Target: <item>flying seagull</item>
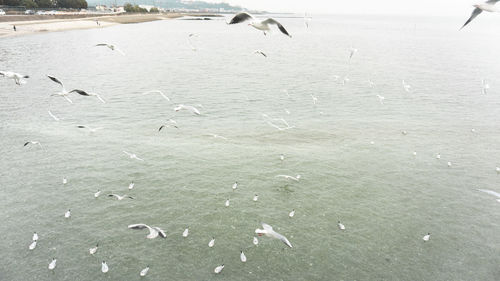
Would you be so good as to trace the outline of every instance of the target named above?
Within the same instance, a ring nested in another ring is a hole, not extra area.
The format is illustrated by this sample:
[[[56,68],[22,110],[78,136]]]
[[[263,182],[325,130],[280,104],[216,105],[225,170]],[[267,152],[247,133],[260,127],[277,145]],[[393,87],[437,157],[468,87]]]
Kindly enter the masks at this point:
[[[298,175],[295,177],[287,175],[278,175],[275,177],[284,178],[289,180],[293,180],[298,182],[300,180],[301,176],[302,175]]]
[[[83,129],[88,129],[90,133],[94,133],[95,132],[98,130],[103,129],[102,127],[92,128],[90,126],[84,125],[79,125],[76,127]]]
[[[36,145],[40,145],[38,146],[42,147],[41,143],[38,141],[29,141],[25,143],[24,144],[25,147],[30,144]]]
[[[482,92],[483,94],[487,94],[487,93],[490,88],[490,86],[484,78],[482,81]]]
[[[133,197],[126,195],[122,195],[122,196],[115,194],[109,194],[108,197],[114,197],[119,201],[123,200],[125,198],[134,199]]]
[[[267,56],[263,51],[259,50],[255,50],[254,52],[255,54],[259,54],[267,58]]]
[[[169,99],[162,91],[158,90],[153,90],[145,92],[141,95],[145,95],[152,94],[156,93],[160,95],[165,99],[168,101],[170,101],[170,97]]]
[[[162,125],[158,130],[159,133],[163,128],[168,128],[173,127],[179,129],[178,125],[177,127],[177,122],[175,120],[169,119],[168,118],[168,123]]]
[[[61,91],[56,93],[52,94],[52,96],[60,96],[65,98],[69,103],[73,103],[68,97],[69,94],[74,92],[75,93],[85,96],[90,96],[89,94],[84,91],[76,89],[72,90],[68,92],[65,88],[62,82],[57,78],[53,76],[47,75],[47,77],[53,81],[61,86]]]
[[[292,248],[292,244],[290,243],[286,237],[274,231],[272,227],[270,225],[263,223],[262,224],[263,229],[256,229],[255,232],[259,236],[265,235],[265,236],[281,240],[284,243],[289,247]]]
[[[351,60],[354,55],[354,53],[355,55],[358,51],[359,50],[353,47],[352,46],[349,50],[350,55],[349,56],[349,61]]]
[[[111,44],[101,43],[94,46],[102,46],[107,47],[112,50],[115,51],[116,51],[125,56],[125,53],[123,52],[114,45]]]
[[[8,79],[13,79],[17,85],[26,84],[26,80],[22,79],[25,78],[29,78],[29,76],[27,75],[23,75],[18,73],[7,71],[0,71],[0,76],[4,77]]]
[[[187,110],[191,112],[196,115],[201,115],[200,111],[196,108],[192,106],[180,104],[176,107],[174,109],[176,112],[182,110]]]
[[[151,239],[153,239],[159,236],[163,238],[167,238],[166,234],[161,228],[157,227],[151,227],[145,224],[133,224],[128,226],[129,229],[142,229],[147,228],[150,232],[146,237],[146,238]]]
[[[460,29],[461,30],[473,20],[480,14],[484,11],[489,12],[500,12],[500,8],[499,10],[495,5],[496,3],[500,1],[500,0],[489,0],[485,2],[485,3],[472,5],[475,7],[470,17],[466,22]]]
[[[268,25],[277,25],[280,31],[284,34],[290,37],[292,37],[291,36],[283,26],[277,21],[271,18],[261,21],[258,20],[251,15],[245,12],[243,12],[235,15],[228,24],[236,24],[244,22],[251,19],[251,23],[249,25],[253,26],[255,28],[264,32],[264,35],[266,35],[266,31],[270,31],[270,26]]]
[[[124,153],[128,155],[131,159],[135,159],[140,161],[144,161],[144,160],[136,156],[138,155],[131,153],[130,153],[126,151],[123,151]]]

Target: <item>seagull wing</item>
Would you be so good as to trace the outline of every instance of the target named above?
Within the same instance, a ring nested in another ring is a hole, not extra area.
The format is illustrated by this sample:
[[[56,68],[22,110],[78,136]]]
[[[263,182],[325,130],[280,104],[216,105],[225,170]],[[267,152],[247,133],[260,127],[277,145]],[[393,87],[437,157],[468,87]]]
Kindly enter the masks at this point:
[[[24,146],[26,146],[32,142],[30,142],[29,141],[25,143]]]
[[[461,28],[460,30],[462,29],[478,16],[478,15],[482,13],[482,10],[479,8],[475,8],[470,17],[466,22]],[[496,0],[495,3],[497,2]]]
[[[143,224],[131,224],[133,225],[128,225],[128,228],[131,229],[142,229],[146,228],[150,229],[151,228],[147,225]]]
[[[292,37],[291,36],[283,26],[277,21],[271,18],[269,18],[262,22],[264,24],[273,24],[277,25],[280,31],[284,34],[290,37]]]
[[[116,197],[118,200],[120,197],[122,197],[116,194],[109,194],[108,197]]]
[[[79,125],[76,127],[81,128],[86,128],[91,129],[87,126],[83,125]]]
[[[228,24],[236,24],[241,23],[254,18],[253,16],[245,12],[243,12],[235,15]]]
[[[4,71],[0,71],[0,76],[6,76]]]
[[[166,234],[161,228],[157,227],[153,227],[157,232],[158,230],[159,235],[163,238],[166,238],[167,236]]]
[[[269,231],[273,231],[273,228],[269,225],[265,223],[262,223],[262,226],[264,230]]]
[[[63,84],[60,80],[53,76],[47,75],[48,78],[57,83],[60,84],[63,89],[64,89],[64,85]]]
[[[98,44],[94,45],[96,46],[108,46],[108,44],[102,43]]]
[[[499,198],[500,198],[500,193],[494,192],[496,191],[482,189],[478,189],[478,191],[479,191],[495,196]]]
[[[90,96],[89,94],[82,90],[76,89],[72,90],[68,93],[72,93],[74,92],[81,95],[86,96]]]

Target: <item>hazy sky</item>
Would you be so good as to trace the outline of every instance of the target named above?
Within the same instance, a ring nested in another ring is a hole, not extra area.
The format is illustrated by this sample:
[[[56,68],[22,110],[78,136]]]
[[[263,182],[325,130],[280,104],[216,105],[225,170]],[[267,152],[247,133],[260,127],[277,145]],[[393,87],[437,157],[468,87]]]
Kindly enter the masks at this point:
[[[333,14],[338,13],[369,14],[417,14],[436,15],[440,14],[464,16],[463,15],[472,13],[472,4],[484,2],[487,0],[388,0],[226,0],[222,1],[212,0],[206,0],[210,2],[224,2],[239,5],[251,9],[274,11],[293,12],[326,13]]]

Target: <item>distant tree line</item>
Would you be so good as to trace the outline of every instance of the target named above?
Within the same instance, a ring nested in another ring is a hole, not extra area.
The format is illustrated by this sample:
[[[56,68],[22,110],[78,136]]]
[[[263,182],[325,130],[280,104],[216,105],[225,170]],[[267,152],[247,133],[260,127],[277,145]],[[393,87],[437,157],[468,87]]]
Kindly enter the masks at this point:
[[[24,6],[28,9],[41,8],[63,8],[82,9],[86,9],[88,6],[86,0],[0,0],[0,5],[13,6]]]
[[[124,6],[125,11],[128,13],[148,13],[148,10],[144,8],[142,8],[137,5],[133,5],[129,3],[126,3]],[[149,13],[157,13],[160,11],[156,8],[154,7],[150,9]]]

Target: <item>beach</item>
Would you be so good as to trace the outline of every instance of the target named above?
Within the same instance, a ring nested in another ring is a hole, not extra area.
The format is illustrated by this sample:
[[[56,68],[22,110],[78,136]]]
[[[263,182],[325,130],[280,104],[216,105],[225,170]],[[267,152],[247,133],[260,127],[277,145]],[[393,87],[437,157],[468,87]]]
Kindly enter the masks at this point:
[[[26,16],[8,16],[0,17],[0,38],[10,36],[17,36],[45,32],[63,31],[67,30],[99,28],[107,27],[119,24],[125,24],[138,23],[177,18],[184,16],[178,13],[164,13],[162,14],[132,14],[110,15],[91,16],[87,15],[69,15],[47,16],[30,15]],[[16,26],[16,32],[13,27],[13,26]]]

